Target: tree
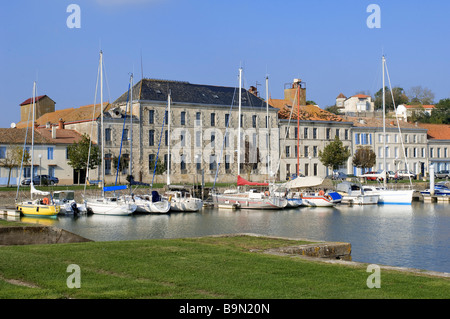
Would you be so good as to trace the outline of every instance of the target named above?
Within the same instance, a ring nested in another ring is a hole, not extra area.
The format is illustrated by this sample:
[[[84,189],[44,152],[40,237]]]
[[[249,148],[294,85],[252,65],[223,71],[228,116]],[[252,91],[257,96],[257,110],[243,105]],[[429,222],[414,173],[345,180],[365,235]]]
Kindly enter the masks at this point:
[[[427,88],[423,88],[419,85],[420,86],[415,86],[410,88],[408,92],[408,97],[410,101],[411,104],[415,104],[428,105],[433,103],[435,95],[431,90]]]
[[[10,180],[12,169],[21,165],[22,161],[22,156],[23,158],[23,164],[28,164],[30,160],[31,157],[28,151],[29,150],[25,150],[25,153],[23,153],[23,148],[19,146],[18,145],[14,146],[9,145],[6,151],[5,158],[0,159],[0,165],[9,169],[7,187],[11,186],[10,185]],[[20,172],[19,175],[20,177]]]
[[[450,98],[445,98],[447,99],[442,99],[436,104],[434,109],[431,114],[430,121],[431,123],[440,124],[450,124]]]
[[[405,93],[403,88],[397,87],[392,88],[392,94],[388,87],[386,87],[385,90],[385,101],[386,111],[390,110],[394,110],[394,103],[395,101],[395,106],[397,107],[399,105],[404,104],[408,104],[409,100]],[[376,94],[375,92],[375,100],[374,98],[375,109],[382,109],[383,105],[382,106],[383,93],[381,88]],[[392,96],[394,97],[394,102],[393,100],[392,101]]]
[[[359,147],[355,153],[353,157],[353,165],[359,168],[362,168],[364,172],[368,168],[374,167],[376,162],[376,156],[375,152],[369,147],[367,146],[365,147]]]
[[[90,145],[90,139],[85,133],[79,142],[75,143],[67,147],[68,155],[68,163],[73,169],[78,171],[83,170],[87,170],[87,165],[89,169],[94,169],[100,164],[101,160],[99,149],[98,145]],[[89,155],[89,167],[87,164],[88,160]],[[89,146],[90,148],[90,157],[89,154]]]
[[[331,106],[329,106],[324,109],[325,111],[338,115],[340,114],[340,112],[339,108],[335,105]]]
[[[347,147],[343,146],[342,142],[336,134],[334,141],[330,142],[323,150],[319,151],[319,158],[324,166],[330,167],[334,170],[338,170],[339,166],[343,166],[350,156],[350,151]]]

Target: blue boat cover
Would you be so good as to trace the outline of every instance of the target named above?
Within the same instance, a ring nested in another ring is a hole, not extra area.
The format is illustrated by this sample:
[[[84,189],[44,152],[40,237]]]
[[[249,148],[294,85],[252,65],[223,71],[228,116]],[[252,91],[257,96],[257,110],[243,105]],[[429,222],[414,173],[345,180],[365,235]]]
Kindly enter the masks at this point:
[[[119,186],[114,186],[104,187],[103,190],[106,191],[114,191],[127,189],[127,185],[117,185]]]

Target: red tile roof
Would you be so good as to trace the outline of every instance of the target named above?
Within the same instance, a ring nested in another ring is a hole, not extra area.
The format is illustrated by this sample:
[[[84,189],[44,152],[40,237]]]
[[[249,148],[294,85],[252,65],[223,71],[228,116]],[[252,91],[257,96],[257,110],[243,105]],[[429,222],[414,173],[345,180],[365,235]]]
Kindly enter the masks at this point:
[[[76,108],[69,108],[47,113],[38,118],[35,122],[40,126],[45,126],[48,122],[56,126],[61,118],[66,125],[74,122],[87,121],[92,121],[92,119],[100,116],[100,104],[95,104],[95,113],[94,110],[94,104],[83,106]],[[16,124],[17,127],[20,128],[31,126],[31,121],[24,121]],[[112,104],[105,102],[103,106],[105,111],[109,110]]]
[[[369,95],[359,94],[357,94],[351,97],[363,98],[362,99],[370,97]]]
[[[448,124],[432,124],[420,123],[417,125],[421,128],[424,128],[428,130],[427,135],[428,135],[428,139],[435,139],[450,140],[450,125]]]
[[[56,138],[54,139],[52,138],[51,129],[39,128],[35,130],[35,134],[34,139],[35,144],[46,144],[50,145],[61,144],[71,144],[80,141],[82,137],[82,135],[74,130],[64,129],[56,129]],[[30,128],[26,133],[26,128],[0,128],[0,144],[18,144],[23,145],[25,140],[25,136],[27,136],[27,140],[26,144],[31,146],[32,138],[32,132]]]
[[[33,102],[33,98],[30,98],[26,100],[20,104],[20,106],[27,105],[27,104],[31,104]],[[47,97],[47,95],[41,95],[36,97],[35,98],[35,102],[37,102],[45,97]]]

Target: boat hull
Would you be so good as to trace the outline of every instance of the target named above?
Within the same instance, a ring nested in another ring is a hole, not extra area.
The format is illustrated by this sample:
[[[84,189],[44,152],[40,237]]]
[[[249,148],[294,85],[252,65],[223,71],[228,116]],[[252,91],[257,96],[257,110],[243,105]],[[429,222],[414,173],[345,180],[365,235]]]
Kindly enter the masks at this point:
[[[235,205],[241,209],[249,209],[268,210],[281,209],[286,207],[288,203],[286,199],[278,197],[258,198],[251,198],[243,194],[212,194],[213,199],[213,203],[217,206],[231,206]]]
[[[16,205],[16,210],[26,216],[41,217],[53,217],[57,216],[61,208],[57,205],[47,205],[35,204],[31,202],[24,202]]]
[[[103,198],[99,198],[97,199],[88,199],[85,201],[86,207],[92,211],[92,213],[102,215],[129,215],[133,213],[137,207],[135,203],[122,201],[121,200],[113,201]]]
[[[136,212],[141,213],[158,213],[160,214],[169,212],[170,208],[170,204],[168,201],[164,200],[153,202],[149,199],[145,199],[137,197],[135,197],[134,201],[137,206],[136,211]]]
[[[313,207],[332,207],[336,205],[337,204],[333,202],[328,198],[324,196],[311,196],[307,195],[309,196],[302,196],[302,206]]]
[[[370,189],[372,194],[379,195],[379,199],[378,204],[400,205],[411,205],[413,197],[414,190],[402,190],[376,189],[372,188],[364,187],[364,192],[367,194]]]
[[[170,203],[170,211],[187,212],[195,212],[199,211],[202,207],[203,205],[203,201],[198,199],[199,200],[191,199],[181,199],[179,200],[172,200]]]
[[[349,195],[343,195],[342,198],[342,202],[343,204],[356,205],[377,205],[379,201],[379,195],[353,195],[355,196]]]

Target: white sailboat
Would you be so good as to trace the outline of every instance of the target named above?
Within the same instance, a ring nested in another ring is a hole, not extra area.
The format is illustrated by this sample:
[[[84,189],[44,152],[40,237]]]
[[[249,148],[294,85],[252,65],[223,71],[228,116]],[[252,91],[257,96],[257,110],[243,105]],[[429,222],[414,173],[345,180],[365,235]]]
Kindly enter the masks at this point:
[[[101,111],[100,109],[101,117],[101,136],[102,140],[101,145],[101,173],[102,193],[100,197],[91,197],[85,199],[85,203],[88,210],[95,214],[110,215],[131,215],[136,209],[136,204],[126,198],[118,196],[105,196],[105,192],[115,192],[126,188],[126,186],[119,186],[105,187],[104,184],[105,179],[104,174],[105,167],[104,162],[104,146],[105,144],[103,126],[103,111],[104,113],[103,104],[103,54],[100,50],[100,81]]]
[[[412,202],[414,190],[396,190],[387,188],[386,167],[387,167],[386,162],[386,133],[385,110],[385,77],[386,61],[384,55],[382,59],[383,85],[382,83],[383,97],[383,147],[384,151],[383,156],[383,165],[384,171],[380,174],[382,174],[383,183],[383,187],[368,186],[364,185],[364,189],[365,193],[370,192],[373,194],[379,195],[379,204],[389,204],[410,205]],[[400,138],[402,139],[401,135],[400,133]]]
[[[168,213],[170,206],[169,202],[160,196],[157,191],[152,191],[150,195],[126,195],[127,200],[131,200],[136,206],[136,213]],[[130,182],[130,189],[133,184],[139,184],[132,179],[131,178],[132,174],[132,170],[133,140],[132,141],[133,133],[132,129],[133,127],[133,74],[131,74],[130,79],[130,144],[130,164],[129,168]]]
[[[55,204],[50,192],[46,192],[35,189],[33,182],[34,178],[34,134],[35,126],[34,128],[35,115],[36,93],[36,82],[34,82],[33,87],[33,103],[31,111],[32,113],[32,123],[31,127],[32,131],[31,158],[31,162],[30,195],[30,199],[16,204],[16,210],[26,216],[43,217],[56,217],[60,210],[60,206]],[[33,195],[41,196],[41,198],[33,199]],[[19,181],[17,191],[21,185]],[[25,142],[26,144],[26,137]],[[17,195],[16,198],[17,201]]]
[[[214,206],[223,207],[267,210],[280,209],[285,208],[288,204],[287,199],[276,195],[274,191],[269,190],[264,192],[253,189],[243,192],[238,188],[242,186],[263,186],[270,187],[270,183],[257,183],[249,182],[241,178],[240,173],[240,162],[241,140],[241,117],[242,95],[242,68],[239,69],[239,108],[238,112],[237,157],[237,167],[238,171],[237,182],[238,189],[228,190],[221,194],[217,193],[213,190],[212,197]]]
[[[177,189],[177,187],[171,186],[170,173],[171,173],[170,146],[171,133],[170,129],[171,121],[171,93],[169,90],[168,99],[168,124],[167,139],[168,137],[167,146],[167,152],[168,156],[167,165],[167,186],[169,189],[169,191],[165,192],[164,197],[170,204],[170,211],[187,212],[197,212],[202,208],[203,204],[203,200],[193,197],[191,193],[184,189]]]

